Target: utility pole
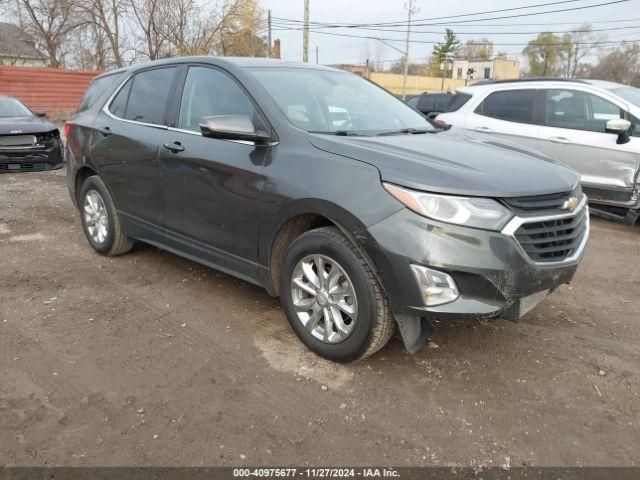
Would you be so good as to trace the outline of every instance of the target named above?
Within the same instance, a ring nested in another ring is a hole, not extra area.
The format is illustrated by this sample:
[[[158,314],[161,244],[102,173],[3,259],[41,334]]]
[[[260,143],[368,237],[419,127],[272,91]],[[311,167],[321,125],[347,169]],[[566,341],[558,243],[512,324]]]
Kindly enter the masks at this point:
[[[315,51],[315,62],[317,66],[319,63],[319,49],[317,45],[316,44]]]
[[[272,26],[271,15],[271,11],[269,8],[268,13],[268,58],[270,58],[274,55],[271,54],[273,53],[272,46]]]
[[[408,0],[408,19],[406,37],[406,43],[404,55],[404,68],[403,81],[402,96],[402,100],[406,100],[406,90],[408,70],[409,54],[410,37],[411,25],[412,16],[414,12],[413,0]]]
[[[309,30],[309,0],[304,0],[304,19],[303,42],[303,62],[308,64]]]

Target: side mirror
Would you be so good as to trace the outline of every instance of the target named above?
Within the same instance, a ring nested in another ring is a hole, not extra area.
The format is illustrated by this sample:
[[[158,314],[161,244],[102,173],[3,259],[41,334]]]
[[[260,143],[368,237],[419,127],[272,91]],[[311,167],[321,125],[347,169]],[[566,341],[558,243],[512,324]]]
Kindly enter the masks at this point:
[[[238,140],[254,142],[258,145],[263,145],[268,144],[271,139],[270,135],[266,132],[262,131],[256,131],[252,121],[248,115],[217,115],[202,118],[199,124],[203,136],[211,138],[229,140]]]
[[[619,118],[609,120],[606,122],[605,132],[618,135],[617,144],[624,144],[630,142],[630,130],[632,126],[631,122],[625,119]]]
[[[34,112],[36,116],[41,118],[46,117],[46,112],[42,111],[37,111],[35,112]]]

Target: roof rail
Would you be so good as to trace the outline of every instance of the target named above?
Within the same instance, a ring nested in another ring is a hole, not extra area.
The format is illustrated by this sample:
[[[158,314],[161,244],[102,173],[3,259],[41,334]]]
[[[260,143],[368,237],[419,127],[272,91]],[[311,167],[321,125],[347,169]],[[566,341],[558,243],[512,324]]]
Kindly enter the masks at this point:
[[[581,79],[569,78],[537,77],[533,77],[531,78],[505,79],[503,80],[481,80],[472,84],[473,86],[478,85],[500,84],[507,83],[532,82],[544,81],[553,82],[559,82],[582,83],[584,84],[589,83]]]

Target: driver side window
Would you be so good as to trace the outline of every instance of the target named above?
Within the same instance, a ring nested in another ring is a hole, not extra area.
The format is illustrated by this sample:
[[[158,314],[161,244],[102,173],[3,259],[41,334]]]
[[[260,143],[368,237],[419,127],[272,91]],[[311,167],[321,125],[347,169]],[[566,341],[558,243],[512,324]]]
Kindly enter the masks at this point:
[[[547,91],[546,115],[545,122],[546,126],[604,133],[607,121],[616,118],[621,118],[622,111],[618,106],[603,98],[589,93],[576,90],[555,89]]]
[[[196,132],[200,132],[199,125],[203,117],[219,115],[246,115],[256,123],[256,114],[254,105],[239,85],[228,74],[213,68],[197,67],[189,67],[182,95],[177,128]]]

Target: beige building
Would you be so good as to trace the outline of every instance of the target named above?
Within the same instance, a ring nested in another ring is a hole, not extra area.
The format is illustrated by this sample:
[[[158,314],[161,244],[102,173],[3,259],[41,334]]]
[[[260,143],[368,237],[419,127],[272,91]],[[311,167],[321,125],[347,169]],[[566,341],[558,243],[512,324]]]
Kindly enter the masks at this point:
[[[493,59],[495,60],[470,62],[466,60],[455,60],[453,63],[453,79],[458,80],[462,80],[468,83],[481,80],[498,80],[519,78],[520,74],[520,64],[518,60],[498,59]]]

